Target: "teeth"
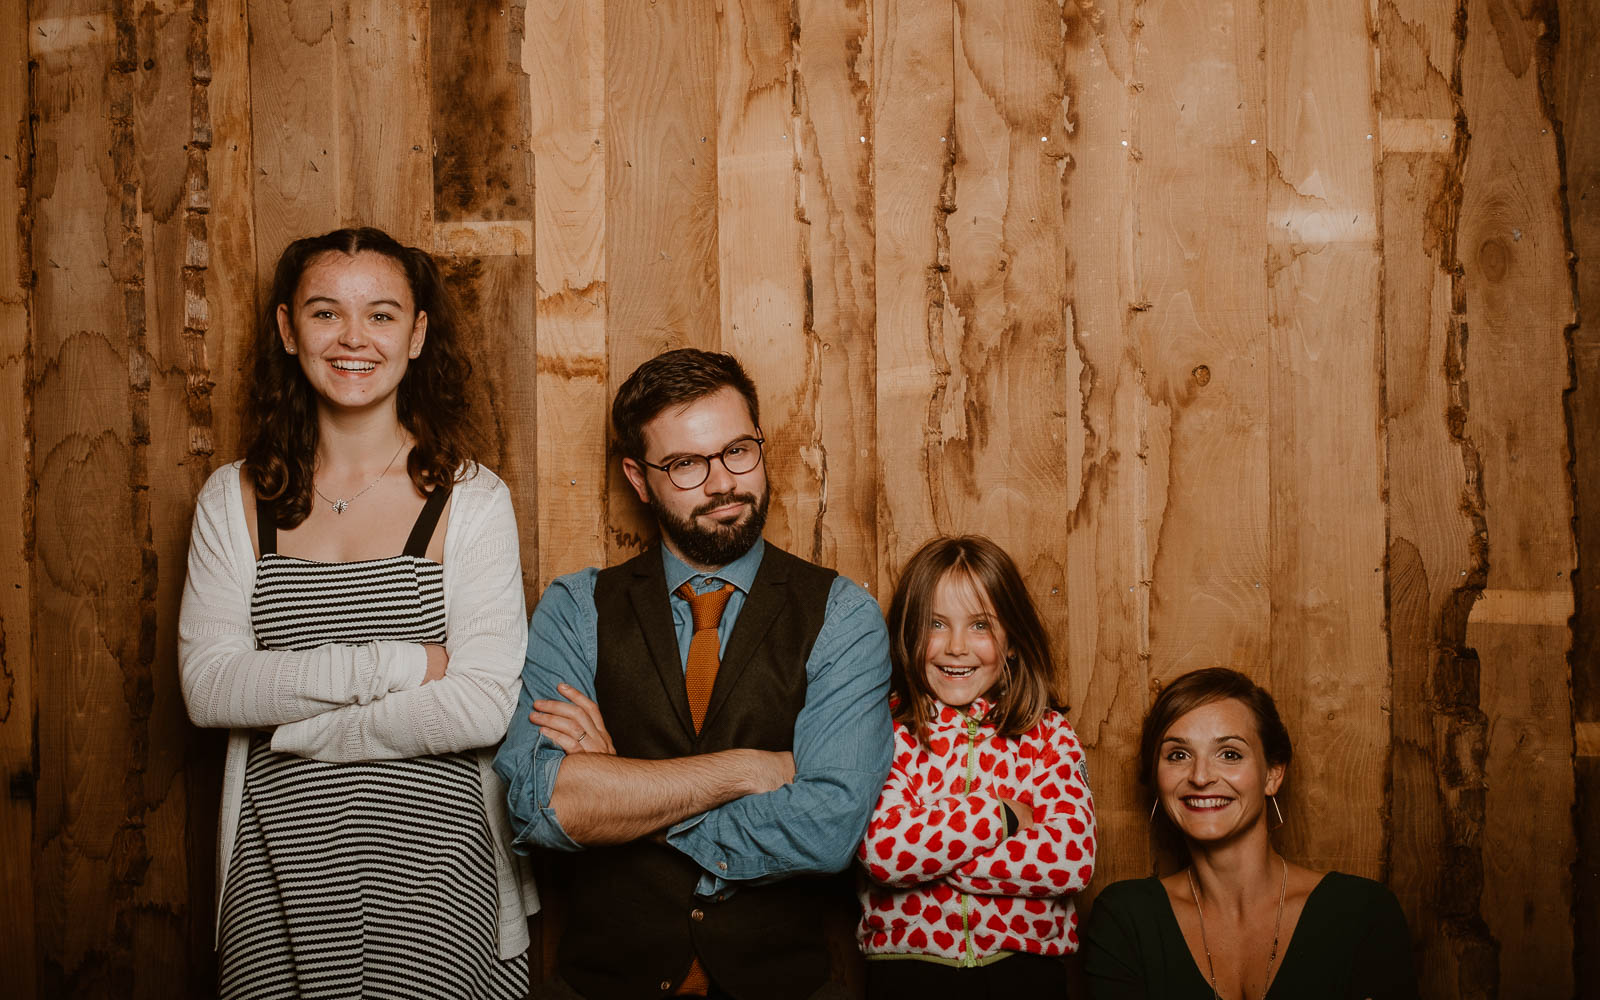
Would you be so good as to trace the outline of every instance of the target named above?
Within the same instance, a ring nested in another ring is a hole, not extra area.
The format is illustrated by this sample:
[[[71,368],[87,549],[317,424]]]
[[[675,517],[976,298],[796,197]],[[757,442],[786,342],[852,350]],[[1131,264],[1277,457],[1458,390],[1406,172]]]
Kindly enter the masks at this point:
[[[977,667],[963,668],[957,668],[940,666],[939,669],[946,675],[955,678],[960,678],[968,676],[976,672]]]
[[[1225,805],[1229,800],[1225,798],[1216,797],[1208,798],[1201,798],[1191,797],[1184,800],[1190,806],[1196,808],[1215,808]]]
[[[376,363],[372,362],[344,360],[336,360],[331,363],[335,369],[356,372],[368,372],[373,370],[377,367]]]

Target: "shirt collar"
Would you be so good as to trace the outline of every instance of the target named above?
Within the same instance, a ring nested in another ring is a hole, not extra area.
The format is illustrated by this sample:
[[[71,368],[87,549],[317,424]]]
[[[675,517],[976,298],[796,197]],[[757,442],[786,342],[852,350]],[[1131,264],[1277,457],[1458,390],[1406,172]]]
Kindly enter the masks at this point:
[[[748,595],[764,553],[764,539],[758,538],[756,542],[748,551],[732,562],[710,572],[703,572],[690,566],[677,557],[666,545],[661,545],[665,578],[668,592],[674,592],[686,581],[698,578],[713,578],[733,585],[741,592]]]

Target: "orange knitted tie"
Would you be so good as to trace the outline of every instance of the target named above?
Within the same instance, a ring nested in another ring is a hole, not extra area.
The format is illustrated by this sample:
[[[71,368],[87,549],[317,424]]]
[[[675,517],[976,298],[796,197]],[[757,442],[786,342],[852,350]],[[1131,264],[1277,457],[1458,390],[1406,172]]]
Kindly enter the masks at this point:
[[[686,580],[674,593],[689,603],[693,627],[686,663],[685,677],[686,693],[696,734],[701,730],[720,663],[720,645],[718,629],[722,615],[734,589],[731,584],[725,584],[721,589],[697,595]],[[687,974],[676,990],[676,995],[706,996],[711,983],[696,955]]]
[[[687,698],[696,732],[701,730],[720,663],[720,645],[718,629],[723,612],[734,590],[733,584],[725,584],[721,589],[697,595],[687,581],[674,592],[690,604],[693,629],[686,662],[685,681]]]

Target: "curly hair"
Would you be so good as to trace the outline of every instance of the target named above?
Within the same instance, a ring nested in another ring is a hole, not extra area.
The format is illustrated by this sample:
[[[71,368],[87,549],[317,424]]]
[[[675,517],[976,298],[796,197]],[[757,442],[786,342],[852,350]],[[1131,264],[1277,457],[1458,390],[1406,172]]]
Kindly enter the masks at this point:
[[[924,544],[908,561],[897,584],[887,613],[890,636],[891,684],[895,719],[913,730],[920,743],[927,739],[927,725],[937,700],[928,681],[926,667],[929,624],[933,619],[933,594],[944,577],[952,575],[969,583],[982,603],[988,606],[1006,638],[1008,663],[998,691],[989,693],[996,706],[992,718],[1000,735],[1019,736],[1035,727],[1050,708],[1054,661],[1050,639],[1013,559],[1000,546],[980,534],[936,538]]]
[[[461,343],[462,329],[458,311],[434,260],[425,251],[403,245],[381,230],[367,227],[342,229],[292,242],[278,260],[269,294],[260,313],[253,350],[251,386],[244,422],[244,467],[259,498],[274,503],[278,526],[290,530],[309,516],[319,435],[318,399],[295,358],[284,352],[277,327],[279,306],[286,306],[293,314],[294,295],[306,269],[326,254],[376,253],[395,261],[407,278],[417,312],[427,314],[427,335],[420,355],[409,364],[397,390],[397,418],[414,439],[406,470],[419,494],[456,480],[477,457],[482,445],[466,391],[472,368]]]

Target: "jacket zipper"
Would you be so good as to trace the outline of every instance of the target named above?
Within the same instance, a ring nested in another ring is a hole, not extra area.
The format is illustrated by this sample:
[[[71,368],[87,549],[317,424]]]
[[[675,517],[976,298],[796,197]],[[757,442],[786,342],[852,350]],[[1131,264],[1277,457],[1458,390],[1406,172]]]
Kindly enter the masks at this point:
[[[964,954],[959,963],[959,967],[974,967],[978,964],[974,954],[973,933],[971,922],[970,905],[971,899],[969,894],[963,893],[961,897],[961,910],[965,944]],[[966,733],[969,740],[964,793],[970,796],[976,771],[977,755],[977,735],[980,721],[973,717],[968,717],[966,721]]]

